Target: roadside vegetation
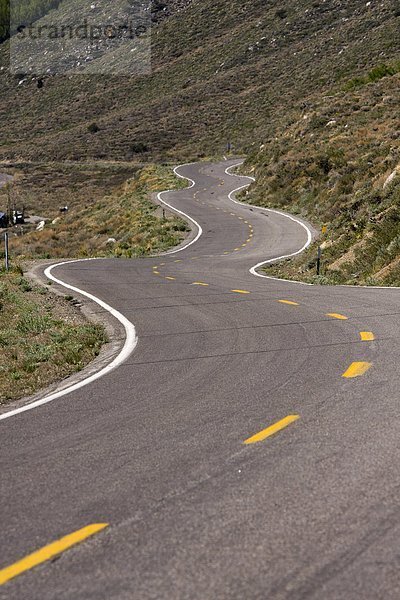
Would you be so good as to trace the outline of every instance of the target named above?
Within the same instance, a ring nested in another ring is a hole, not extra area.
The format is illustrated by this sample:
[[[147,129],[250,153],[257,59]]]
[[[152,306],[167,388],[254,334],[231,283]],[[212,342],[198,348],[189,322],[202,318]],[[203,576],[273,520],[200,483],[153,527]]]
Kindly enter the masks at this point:
[[[301,279],[307,282],[384,285],[400,285],[400,158],[399,129],[400,123],[396,109],[400,100],[398,66],[380,65],[380,66],[328,97],[315,96],[280,128],[273,139],[268,139],[247,160],[247,169],[255,172],[257,182],[250,190],[246,200],[259,205],[277,207],[302,216],[321,228],[325,225],[328,231],[301,256],[267,268],[268,273],[287,278]],[[322,246],[322,264],[320,277],[316,277],[317,244]]]
[[[24,276],[21,268],[15,268],[10,272],[0,271],[0,406],[8,401],[26,396],[81,369],[98,355],[101,347],[107,340],[104,328],[100,325],[87,322],[78,309],[73,306],[69,300],[53,294],[46,288],[34,284]]]
[[[118,190],[81,208],[76,202],[66,214],[59,215],[47,223],[42,231],[28,230],[11,238],[10,245],[11,253],[20,259],[33,258],[118,257],[138,257],[166,250],[178,244],[183,238],[188,229],[186,222],[172,214],[162,210],[150,201],[151,194],[167,189],[185,187],[185,182],[174,175],[170,166],[148,165],[137,170],[136,174],[121,186]],[[43,211],[38,197],[36,207],[36,211]],[[35,202],[31,197],[31,204]]]
[[[13,263],[30,258],[82,257],[93,256],[126,257],[141,256],[170,248],[181,240],[188,228],[185,221],[165,213],[149,200],[150,194],[166,189],[186,186],[185,182],[175,177],[170,167],[148,165],[144,167],[137,166],[133,176],[106,197],[88,202],[83,208],[77,196],[68,212],[48,222],[43,231],[28,230],[22,235],[10,235],[10,249]],[[35,285],[24,275],[20,267],[15,267],[11,272],[0,271],[0,404],[29,395],[81,369],[97,356],[107,338],[103,326],[89,323],[82,315],[71,297],[60,298],[52,293],[48,287]],[[41,206],[40,186],[31,185],[29,199],[31,210],[47,212],[49,206]],[[91,188],[95,197],[102,187],[99,182]],[[45,195],[45,204],[50,201],[50,195]],[[121,174],[117,168],[116,182]],[[11,195],[18,193],[11,189]]]

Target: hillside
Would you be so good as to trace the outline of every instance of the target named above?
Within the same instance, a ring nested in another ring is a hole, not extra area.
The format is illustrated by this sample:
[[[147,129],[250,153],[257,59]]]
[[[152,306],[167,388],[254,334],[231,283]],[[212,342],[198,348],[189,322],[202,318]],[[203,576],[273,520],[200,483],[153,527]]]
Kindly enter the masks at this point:
[[[106,76],[63,75],[48,77],[42,90],[29,77],[22,81],[6,73],[6,45],[2,45],[0,62],[3,66],[0,105],[2,128],[0,159],[22,157],[33,160],[84,159],[88,158],[126,160],[137,156],[137,147],[157,159],[197,157],[223,152],[228,140],[232,142],[237,152],[248,152],[255,140],[266,139],[296,106],[302,105],[312,93],[330,93],[345,81],[386,60],[392,60],[399,47],[399,18],[392,1],[367,4],[361,0],[316,2],[308,0],[282,3],[276,1],[248,0],[239,3],[228,0],[197,0],[152,28],[152,74],[133,78]],[[60,6],[73,4],[77,0],[64,0]],[[97,125],[91,133],[87,127],[93,123]]]
[[[152,73],[135,77],[70,73],[45,77],[42,89],[37,87],[37,77],[7,74],[7,42],[0,46],[1,77],[0,102],[1,127],[0,156],[4,166],[47,164],[132,164],[153,161],[181,161],[225,154],[228,141],[236,154],[248,154],[246,169],[256,171],[257,182],[249,194],[251,202],[282,207],[312,219],[317,224],[331,224],[324,245],[324,281],[353,282],[398,282],[397,201],[398,123],[400,48],[400,9],[396,1],[373,2],[336,0],[287,2],[248,0],[239,3],[228,0],[158,0],[152,3]],[[284,275],[315,280],[315,247],[304,259],[283,268]],[[69,12],[76,6],[76,0],[62,0],[59,10]],[[102,66],[116,66],[111,52],[102,56]],[[39,191],[33,188],[34,205],[40,210]],[[382,187],[392,173],[391,183]]]
[[[327,232],[301,257],[274,267],[268,271],[280,276],[320,283],[373,284],[400,285],[400,170],[399,119],[397,110],[400,100],[398,65],[392,62],[392,66],[382,65],[360,77],[346,82],[344,89],[328,97],[315,96],[280,129],[273,140],[267,140],[248,159],[248,168],[256,171],[257,183],[246,200],[259,205],[279,207],[307,218],[317,225],[327,225]],[[317,243],[322,246],[322,272],[320,278],[316,276]]]

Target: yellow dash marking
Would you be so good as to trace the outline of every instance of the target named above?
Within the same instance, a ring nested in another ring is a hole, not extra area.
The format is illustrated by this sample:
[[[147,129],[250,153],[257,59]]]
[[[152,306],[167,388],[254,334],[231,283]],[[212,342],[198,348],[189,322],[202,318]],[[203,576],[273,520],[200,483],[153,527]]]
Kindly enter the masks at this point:
[[[160,266],[165,266],[165,263],[160,263]]]
[[[223,255],[226,255],[230,253],[227,251],[223,253],[225,254]]]
[[[372,366],[372,363],[366,362],[353,362],[350,366],[342,376],[345,378],[353,378],[361,376],[367,372]]]
[[[193,282],[192,285],[204,286],[208,286],[209,285],[208,283],[200,282]]]
[[[242,248],[238,247],[234,249],[234,251],[238,251]]]
[[[243,246],[241,247],[244,247],[248,244],[245,243],[241,245]]]
[[[375,339],[375,337],[373,333],[372,332],[362,331],[364,332],[360,332],[360,335],[361,341],[374,341]]]
[[[250,294],[250,292],[245,290],[236,289],[232,289],[234,290],[230,290],[233,292],[243,294]]]
[[[245,445],[253,444],[262,441],[278,432],[286,427],[301,417],[298,415],[288,415],[288,416],[269,427],[252,436],[244,441]]]
[[[42,563],[47,561],[66,550],[99,532],[108,526],[108,522],[89,525],[50,544],[32,553],[24,558],[9,566],[0,570],[0,586],[10,580]]]
[[[177,259],[173,262],[178,263],[183,261],[181,259]]]
[[[348,320],[348,317],[345,316],[337,313],[329,313],[325,315],[339,320]]]
[[[165,279],[170,280],[176,280],[176,278],[168,276],[166,276]]]
[[[243,221],[247,224],[248,224],[248,221],[247,220]]]
[[[241,216],[237,217],[241,220],[244,220],[243,217],[239,217]]]
[[[279,300],[280,303],[294,306],[298,306],[300,305],[296,302],[287,300]]]
[[[251,240],[251,239],[250,236],[246,241],[248,244]]]
[[[158,269],[158,266],[154,266],[151,268],[155,269]]]
[[[236,216],[235,213],[230,213],[231,216]]]
[[[157,271],[153,270],[153,274],[160,275],[159,271]]]

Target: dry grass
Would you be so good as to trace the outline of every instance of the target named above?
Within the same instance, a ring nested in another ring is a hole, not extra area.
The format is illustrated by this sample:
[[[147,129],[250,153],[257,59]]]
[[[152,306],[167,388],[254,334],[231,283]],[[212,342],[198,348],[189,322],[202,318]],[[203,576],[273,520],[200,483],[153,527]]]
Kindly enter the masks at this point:
[[[8,401],[26,396],[81,369],[98,354],[102,345],[107,340],[103,326],[87,323],[78,310],[69,302],[49,292],[47,288],[36,286],[23,277],[21,270],[16,269],[11,273],[0,272],[0,405]]]
[[[9,193],[11,202],[18,207],[24,206],[28,215],[38,215],[52,220],[59,215],[59,207],[68,206],[73,211],[84,208],[88,208],[103,197],[106,193],[110,194],[120,189],[127,179],[132,177],[141,167],[141,163],[104,161],[91,161],[77,162],[73,161],[55,162],[39,162],[7,161],[0,164],[0,172],[6,172],[14,176],[13,182],[8,189],[0,187],[0,210],[6,210]]]
[[[118,192],[111,193],[96,202],[87,204],[80,208],[77,197],[66,215],[57,217],[56,222],[46,224],[44,231],[28,231],[23,236],[17,235],[11,238],[10,246],[12,255],[21,258],[86,257],[97,256],[134,257],[165,250],[180,242],[188,228],[185,222],[173,215],[168,215],[164,218],[156,214],[156,206],[148,200],[152,193],[173,187],[180,187],[185,185],[182,180],[175,177],[170,167],[149,165],[137,171],[136,175],[125,183]],[[116,242],[108,242],[111,238]]]
[[[21,157],[32,160],[130,160],[138,157],[134,149],[145,146],[148,151],[139,155],[139,159],[166,160],[222,154],[229,139],[238,153],[250,151],[260,141],[273,136],[276,129],[316,92],[330,95],[335,88],[341,89],[346,82],[367,73],[378,64],[399,58],[398,40],[399,16],[391,0],[368,4],[364,0],[315,2],[311,0],[287,1],[283,10],[280,2],[260,0],[197,0],[187,9],[164,21],[153,29],[152,48],[153,71],[151,75],[134,78],[130,77],[82,76],[77,75],[47,77],[43,89],[37,89],[36,81],[28,77],[20,86],[18,79],[3,71],[0,93],[0,113],[5,115],[0,143],[0,158],[16,160]],[[6,44],[0,52],[0,65],[7,63]],[[87,129],[93,122],[99,127],[93,133]]]
[[[325,283],[400,284],[397,258],[400,254],[400,223],[398,217],[400,205],[400,189],[397,169],[400,164],[399,120],[396,108],[400,101],[399,75],[387,68],[385,77],[367,83],[367,75],[362,86],[350,86],[330,97],[315,96],[287,125],[278,131],[274,139],[265,141],[260,150],[249,157],[247,167],[255,165],[257,183],[250,192],[249,199],[256,204],[279,207],[308,218],[317,225],[328,225],[328,232],[321,240],[323,247],[323,277],[316,278],[316,244],[299,258],[270,268],[277,275]]]

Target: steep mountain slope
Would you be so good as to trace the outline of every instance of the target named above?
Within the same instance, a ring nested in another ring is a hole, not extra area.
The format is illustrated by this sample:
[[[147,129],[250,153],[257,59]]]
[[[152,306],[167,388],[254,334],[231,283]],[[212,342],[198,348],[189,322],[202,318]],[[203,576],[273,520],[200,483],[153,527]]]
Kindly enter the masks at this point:
[[[250,149],[253,141],[268,138],[295,107],[306,101],[311,93],[331,92],[347,78],[353,77],[398,53],[399,19],[392,1],[366,3],[360,0],[315,2],[310,0],[282,3],[277,1],[247,0],[239,3],[228,0],[197,0],[152,28],[152,74],[135,78],[72,75],[48,77],[42,90],[29,78],[22,82],[6,73],[6,48],[3,43],[1,60],[3,65],[0,104],[2,127],[0,158],[13,158],[20,156],[34,160],[96,158],[126,159],[135,155],[138,143],[156,158],[199,156],[222,152],[229,139],[239,153]],[[97,126],[88,132],[88,124]]]
[[[261,205],[277,206],[309,218],[316,224],[328,226],[325,234],[301,257],[273,268],[274,275],[325,283],[400,284],[400,122],[397,109],[400,101],[400,86],[399,65],[394,63],[390,66],[380,65],[361,78],[347,82],[343,90],[329,96],[314,95],[301,110],[294,111],[288,123],[277,131],[274,138],[267,140],[248,159],[249,167],[256,170],[257,184],[252,190],[248,200]],[[317,242],[322,248],[322,274],[318,278],[316,274]]]

